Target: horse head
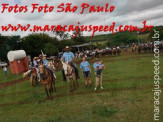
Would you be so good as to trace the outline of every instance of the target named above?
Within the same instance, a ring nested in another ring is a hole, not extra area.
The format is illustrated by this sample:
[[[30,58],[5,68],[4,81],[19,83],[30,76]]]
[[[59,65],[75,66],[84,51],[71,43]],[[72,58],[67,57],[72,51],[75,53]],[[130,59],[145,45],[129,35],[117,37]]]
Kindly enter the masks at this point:
[[[42,64],[41,64],[38,66],[40,74],[40,75],[41,80],[45,71],[45,66]]]
[[[63,62],[62,62],[65,75],[67,76],[71,75],[72,69],[72,68],[69,63]]]

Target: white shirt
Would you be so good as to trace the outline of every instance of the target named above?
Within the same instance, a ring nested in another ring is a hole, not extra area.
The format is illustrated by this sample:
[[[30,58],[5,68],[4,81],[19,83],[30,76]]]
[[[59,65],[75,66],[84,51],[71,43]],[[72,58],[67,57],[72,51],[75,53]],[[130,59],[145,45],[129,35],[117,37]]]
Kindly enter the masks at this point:
[[[7,71],[7,68],[5,67],[2,69],[5,71]]]
[[[33,64],[35,68],[37,65],[37,63],[34,59]]]

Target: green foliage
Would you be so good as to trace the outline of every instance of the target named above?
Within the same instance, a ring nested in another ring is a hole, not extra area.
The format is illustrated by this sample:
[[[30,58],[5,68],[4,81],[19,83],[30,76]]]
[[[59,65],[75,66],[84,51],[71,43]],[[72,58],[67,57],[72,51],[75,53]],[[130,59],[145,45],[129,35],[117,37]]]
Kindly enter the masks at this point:
[[[21,48],[25,50],[28,55],[29,53],[32,57],[37,56],[42,52],[40,51],[44,49],[46,44],[49,43],[53,44],[54,45],[56,44],[57,46],[58,43],[56,38],[53,38],[48,35],[49,34],[45,34],[39,33],[41,34],[31,34],[23,38],[21,44]]]
[[[155,41],[154,37],[153,39],[152,37],[154,36],[156,30],[157,31],[158,31],[160,36],[159,39],[159,40],[163,40],[163,26],[157,26],[159,27],[154,27],[150,33],[148,39],[151,41]]]
[[[0,34],[0,60],[3,61],[7,61],[7,53],[11,50],[16,50],[18,46],[18,44],[20,40],[20,36],[1,36]]]
[[[47,43],[44,48],[44,50],[47,55],[50,55],[53,56],[51,55],[57,53],[57,49],[56,46],[55,46],[51,43]]]
[[[85,43],[85,38],[83,37],[83,33],[80,31],[80,29],[78,30],[78,32],[77,31],[77,30],[73,32],[72,40],[78,44],[82,44],[82,43]],[[74,35],[75,37],[73,37]],[[78,33],[76,34],[76,33]],[[76,35],[76,36],[75,36]]]
[[[138,40],[138,36],[133,32],[128,33],[130,32],[121,32],[119,33],[115,33],[117,34],[112,37],[112,41],[113,45],[117,45],[116,46],[124,44],[130,44],[134,42],[137,42]]]

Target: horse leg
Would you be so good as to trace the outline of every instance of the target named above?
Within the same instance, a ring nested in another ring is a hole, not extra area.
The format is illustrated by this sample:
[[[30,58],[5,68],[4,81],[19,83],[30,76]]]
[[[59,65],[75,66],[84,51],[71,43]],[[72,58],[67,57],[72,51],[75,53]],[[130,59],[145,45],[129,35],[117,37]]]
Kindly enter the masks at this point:
[[[32,74],[30,78],[31,86],[32,88],[33,86],[33,76]]]
[[[70,92],[73,92],[70,79],[66,78],[68,79],[69,86],[70,88]]]
[[[51,85],[51,92],[53,93],[54,92],[53,85],[52,83]]]
[[[38,85],[38,79],[36,74],[35,78],[36,86]]]
[[[52,98],[52,84],[49,84],[48,86],[49,88],[50,98]]]
[[[45,91],[47,95],[47,98],[49,98],[48,90],[47,89],[46,85],[44,85]]]

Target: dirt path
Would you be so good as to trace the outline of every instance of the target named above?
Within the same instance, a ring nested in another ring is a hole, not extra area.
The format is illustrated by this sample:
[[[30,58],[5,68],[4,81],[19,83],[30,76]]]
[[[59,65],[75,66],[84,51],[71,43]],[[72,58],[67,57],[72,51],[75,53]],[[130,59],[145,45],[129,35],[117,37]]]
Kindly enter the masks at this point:
[[[95,94],[99,94],[107,92],[114,92],[112,91],[116,92],[125,91],[140,90],[153,89],[153,85],[149,85],[151,86],[137,87],[121,88],[117,88],[105,90],[101,90],[86,92],[81,92],[77,93],[73,92],[75,93],[63,94],[54,96],[54,98],[50,100],[54,100],[57,98],[69,97],[70,96],[82,95]],[[38,102],[37,103],[39,104],[47,101],[48,100],[50,99],[45,98],[41,98],[41,99],[30,101],[25,102],[23,101],[15,103],[15,102],[8,103],[2,104],[0,104],[0,107],[8,106],[13,105],[19,105],[30,104]],[[163,85],[160,85],[160,87],[163,87]]]
[[[141,77],[129,78],[118,79],[114,79],[104,80],[102,81],[109,83],[122,82],[128,80],[136,79],[139,80],[137,79],[141,80],[142,79],[146,79],[153,78],[153,76],[149,76],[143,77],[145,76]],[[3,97],[11,95],[13,96],[16,95],[20,94],[19,95],[28,93],[32,93],[32,91],[24,91],[22,92],[18,92],[6,94],[1,94],[0,97]],[[66,87],[67,86],[61,86],[59,87],[55,87],[58,89]],[[84,85],[80,84],[82,88],[83,86],[84,88]],[[162,76],[163,76],[163,75],[159,75]],[[26,80],[28,80],[27,78]],[[21,82],[23,82],[22,80]],[[18,81],[17,83],[19,83]],[[14,85],[13,83],[12,85]],[[25,80],[24,79],[24,81],[25,81]],[[5,83],[5,85],[6,85],[6,84]]]
[[[23,79],[19,79],[17,80],[4,83],[0,83],[0,89],[3,88],[7,87],[8,86],[14,85],[18,83],[20,83],[29,79],[30,78],[21,78]]]

